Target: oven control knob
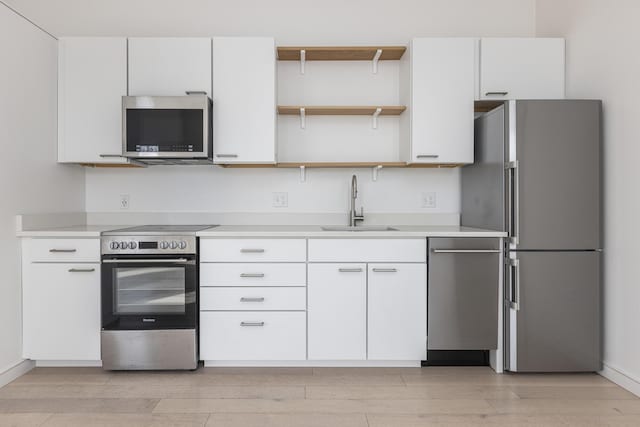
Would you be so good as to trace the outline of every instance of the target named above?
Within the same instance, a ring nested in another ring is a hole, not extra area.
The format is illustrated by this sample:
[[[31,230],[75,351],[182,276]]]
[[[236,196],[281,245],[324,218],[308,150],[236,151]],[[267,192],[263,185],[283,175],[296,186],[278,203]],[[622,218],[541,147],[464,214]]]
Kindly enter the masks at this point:
[[[121,249],[127,249],[128,245],[127,242],[121,241],[119,244]]]
[[[120,248],[120,244],[117,242],[114,241],[110,242],[110,249],[115,250],[119,249]]]
[[[169,247],[169,243],[166,241],[160,241],[159,245],[160,249],[167,249]]]
[[[170,244],[171,249],[175,249],[178,248],[178,242],[176,241],[172,241]]]
[[[137,243],[133,241],[131,242],[129,242],[129,248],[132,249],[136,249],[137,247]]]
[[[184,241],[180,241],[179,244],[179,248],[183,250],[186,249],[187,245],[188,244]]]

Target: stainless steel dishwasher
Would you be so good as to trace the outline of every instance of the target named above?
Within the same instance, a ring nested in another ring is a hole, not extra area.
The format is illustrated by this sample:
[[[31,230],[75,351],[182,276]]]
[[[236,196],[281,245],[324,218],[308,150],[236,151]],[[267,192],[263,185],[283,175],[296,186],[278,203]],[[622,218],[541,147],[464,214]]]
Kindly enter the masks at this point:
[[[498,323],[500,271],[502,264],[501,238],[430,238],[429,242],[428,263],[428,331],[427,346],[428,350],[491,350],[498,348]]]

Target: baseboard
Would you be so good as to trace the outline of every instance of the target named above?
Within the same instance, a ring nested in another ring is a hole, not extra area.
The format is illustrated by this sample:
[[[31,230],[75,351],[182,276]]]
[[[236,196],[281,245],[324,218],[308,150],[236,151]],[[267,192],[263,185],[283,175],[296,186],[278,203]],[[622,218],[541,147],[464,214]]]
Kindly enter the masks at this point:
[[[310,360],[294,361],[208,361],[204,360],[204,367],[421,367],[421,361],[330,361],[314,361]]]
[[[100,360],[96,361],[88,360],[90,361],[78,360],[65,361],[57,360],[52,361],[48,360],[39,360],[35,362],[35,367],[101,367],[102,363]]]
[[[8,384],[21,376],[25,374],[35,367],[35,363],[30,360],[24,360],[9,368],[0,374],[0,388]]]
[[[602,370],[598,372],[599,374],[636,395],[640,397],[640,380],[637,379],[619,369],[614,368],[610,366],[605,363]]]

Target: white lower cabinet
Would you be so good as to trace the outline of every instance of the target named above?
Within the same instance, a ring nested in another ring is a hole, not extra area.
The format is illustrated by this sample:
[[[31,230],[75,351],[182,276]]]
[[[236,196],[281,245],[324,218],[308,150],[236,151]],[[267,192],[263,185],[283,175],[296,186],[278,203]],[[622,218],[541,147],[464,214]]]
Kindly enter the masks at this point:
[[[23,271],[23,357],[34,360],[61,361],[100,361],[100,263],[32,263],[26,262]]]
[[[202,312],[200,317],[201,329],[201,334],[206,333],[206,339],[201,340],[200,356],[205,360],[230,361],[293,361],[306,359],[306,312],[281,312],[247,311],[245,312]]]
[[[427,264],[368,264],[368,360],[426,360],[427,316]]]
[[[366,272],[366,264],[308,264],[308,356],[310,360],[366,360],[366,289],[367,285]]]

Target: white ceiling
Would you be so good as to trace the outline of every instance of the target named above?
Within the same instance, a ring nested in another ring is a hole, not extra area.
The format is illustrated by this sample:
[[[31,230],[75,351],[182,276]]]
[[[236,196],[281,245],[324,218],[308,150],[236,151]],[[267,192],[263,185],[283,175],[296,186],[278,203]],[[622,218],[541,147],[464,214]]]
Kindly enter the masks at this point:
[[[37,24],[56,36],[105,35],[150,36],[170,35],[183,36],[238,35],[273,35],[281,42],[326,43],[363,42],[404,42],[414,36],[440,35],[445,36],[526,36],[533,35],[535,30],[535,0],[266,0],[4,0],[0,0],[5,2]]]

